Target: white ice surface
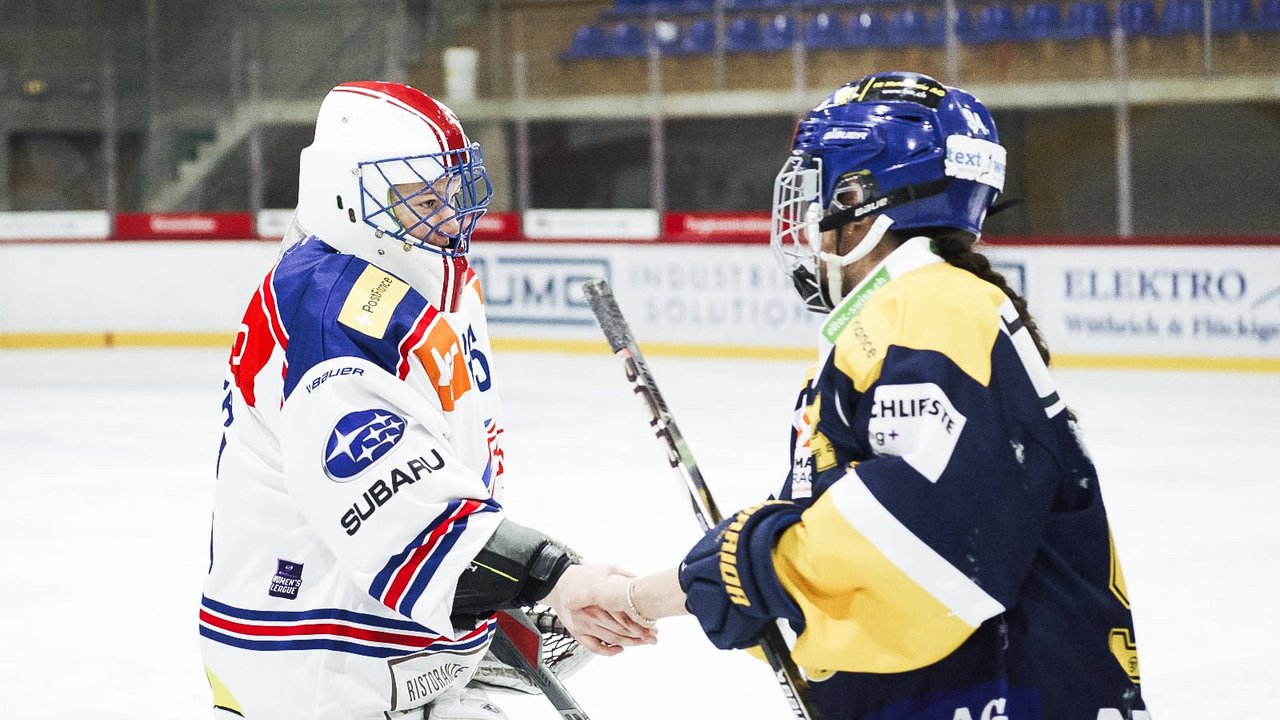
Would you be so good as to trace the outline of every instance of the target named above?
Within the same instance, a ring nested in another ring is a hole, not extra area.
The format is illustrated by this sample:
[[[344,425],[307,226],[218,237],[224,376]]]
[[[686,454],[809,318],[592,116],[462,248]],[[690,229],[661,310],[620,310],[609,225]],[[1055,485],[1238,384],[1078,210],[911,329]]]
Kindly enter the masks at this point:
[[[196,613],[206,562],[213,459],[217,448],[223,352],[158,350],[0,351],[0,719],[206,718],[210,698],[198,655]],[[1101,476],[1136,615],[1145,694],[1158,719],[1269,720],[1280,716],[1280,531],[1280,375],[1094,371],[1057,371],[1063,395],[1080,415]],[[508,506],[515,517],[554,533],[586,554],[646,572],[673,564],[698,535],[683,491],[668,469],[612,357],[505,354],[495,364],[505,397]],[[654,359],[651,367],[723,508],[729,510],[765,497],[785,471],[788,424],[802,363]],[[661,645],[629,650],[618,658],[596,660],[568,683],[594,720],[669,718],[785,718],[788,714],[766,668],[744,654],[716,652],[687,617],[663,623]],[[513,720],[553,720],[557,716],[540,697],[501,698]]]

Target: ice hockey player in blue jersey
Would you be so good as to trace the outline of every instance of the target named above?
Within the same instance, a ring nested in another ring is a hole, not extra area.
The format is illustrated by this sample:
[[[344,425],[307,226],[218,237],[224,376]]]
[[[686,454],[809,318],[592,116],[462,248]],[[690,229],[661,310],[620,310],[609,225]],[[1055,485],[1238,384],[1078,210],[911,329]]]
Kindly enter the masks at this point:
[[[1130,604],[1092,462],[1047,369],[1049,354],[1023,301],[973,246],[1005,177],[1006,154],[988,110],[970,94],[915,73],[877,73],[840,88],[799,123],[791,155],[776,179],[772,239],[777,256],[809,309],[825,314],[818,361],[797,404],[789,475],[776,498],[733,515],[699,541],[676,571],[604,584],[594,598],[606,607],[630,608],[649,619],[687,611],[695,615],[710,640],[720,648],[749,648],[767,624],[784,618],[799,632],[792,656],[805,672],[824,720],[1146,720]]]
[[[279,259],[252,296],[232,348],[222,408],[224,431],[218,455],[210,565],[199,615],[202,651],[218,717],[313,720],[326,719],[504,720],[503,711],[467,685],[484,656],[496,626],[494,611],[544,602],[555,610],[578,641],[593,651],[613,655],[624,646],[652,640],[652,632],[625,618],[586,608],[574,598],[613,572],[609,566],[581,564],[575,553],[539,532],[506,520],[501,502],[504,477],[503,424],[481,290],[467,259],[469,239],[491,195],[479,145],[470,142],[451,110],[414,88],[391,83],[353,81],[332,89],[320,108],[313,144],[302,152],[298,212]]]

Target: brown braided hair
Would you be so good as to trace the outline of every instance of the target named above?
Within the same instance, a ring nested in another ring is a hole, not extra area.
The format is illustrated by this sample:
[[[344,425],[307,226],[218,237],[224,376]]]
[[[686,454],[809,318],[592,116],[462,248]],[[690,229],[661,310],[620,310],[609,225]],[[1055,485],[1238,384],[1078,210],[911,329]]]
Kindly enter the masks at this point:
[[[1010,287],[1003,275],[992,267],[988,258],[972,248],[976,239],[972,234],[952,228],[926,228],[913,230],[908,233],[891,231],[887,234],[890,241],[896,246],[913,237],[922,235],[931,238],[934,252],[951,265],[969,272],[1000,289],[1012,302],[1019,316],[1030,335],[1045,365],[1049,366],[1051,357],[1048,346],[1028,308],[1026,300]]]

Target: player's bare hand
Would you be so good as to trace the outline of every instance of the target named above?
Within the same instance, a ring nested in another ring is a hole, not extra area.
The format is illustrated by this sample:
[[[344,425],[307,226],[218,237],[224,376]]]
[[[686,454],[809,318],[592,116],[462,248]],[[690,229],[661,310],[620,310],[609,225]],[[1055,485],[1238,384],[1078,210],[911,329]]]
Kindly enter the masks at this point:
[[[621,575],[610,576],[593,586],[586,601],[588,605],[599,607],[630,629],[653,629],[660,618],[689,614],[685,604],[686,596],[679,584],[677,568],[669,568],[640,578]]]
[[[556,612],[569,632],[585,647],[599,654],[614,655],[622,651],[623,647],[656,642],[656,632],[635,622],[625,615],[594,605],[594,587],[606,583],[613,585],[629,582],[633,575],[614,566],[601,564],[572,565],[565,572],[545,600]]]
[[[645,616],[638,611],[634,604],[633,594],[635,578],[628,575],[613,575],[601,581],[590,589],[587,600],[589,605],[599,607],[631,633],[640,633],[646,631],[656,633],[656,620]]]

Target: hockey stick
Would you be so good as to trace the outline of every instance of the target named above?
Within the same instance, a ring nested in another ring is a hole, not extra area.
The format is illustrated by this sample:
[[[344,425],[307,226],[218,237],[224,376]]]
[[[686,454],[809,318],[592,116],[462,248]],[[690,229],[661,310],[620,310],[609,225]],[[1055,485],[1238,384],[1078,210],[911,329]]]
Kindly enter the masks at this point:
[[[644,358],[606,280],[594,278],[583,285],[584,293],[614,354],[622,360],[628,381],[649,410],[649,424],[667,452],[669,463],[681,478],[689,495],[696,517],[705,532],[720,522],[723,518],[684,439],[655,383]],[[821,716],[813,702],[808,682],[792,659],[778,624],[769,624],[762,634],[760,646],[796,718],[819,720]]]
[[[497,614],[498,628],[494,635],[490,649],[497,659],[509,666],[519,669],[526,675],[530,683],[537,687],[556,709],[563,720],[589,720],[587,715],[557,677],[542,660],[542,636],[538,628],[522,611],[501,611]]]

